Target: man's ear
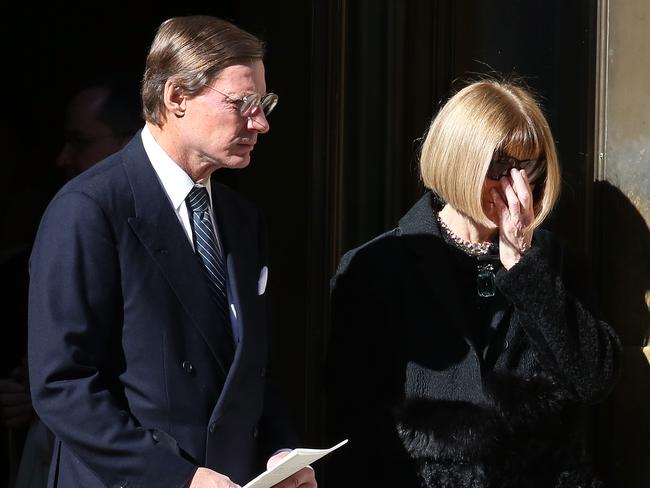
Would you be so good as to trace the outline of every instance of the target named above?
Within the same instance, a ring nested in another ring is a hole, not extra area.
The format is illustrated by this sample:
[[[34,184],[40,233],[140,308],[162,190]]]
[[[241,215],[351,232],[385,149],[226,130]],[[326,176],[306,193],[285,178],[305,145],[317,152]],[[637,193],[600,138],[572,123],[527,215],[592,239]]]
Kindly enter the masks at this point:
[[[179,118],[184,116],[186,108],[187,97],[183,92],[181,88],[176,85],[173,81],[167,79],[164,89],[164,102],[168,112]]]

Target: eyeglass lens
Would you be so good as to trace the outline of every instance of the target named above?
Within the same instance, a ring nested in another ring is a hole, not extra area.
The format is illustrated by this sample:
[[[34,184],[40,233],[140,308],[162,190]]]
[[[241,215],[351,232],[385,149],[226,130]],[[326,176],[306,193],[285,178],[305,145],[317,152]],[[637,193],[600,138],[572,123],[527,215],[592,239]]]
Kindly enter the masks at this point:
[[[260,105],[266,117],[269,115],[278,103],[278,96],[272,93],[268,93],[263,97],[258,94],[252,94],[243,98],[240,110],[241,114],[246,117],[252,116],[255,109]]]

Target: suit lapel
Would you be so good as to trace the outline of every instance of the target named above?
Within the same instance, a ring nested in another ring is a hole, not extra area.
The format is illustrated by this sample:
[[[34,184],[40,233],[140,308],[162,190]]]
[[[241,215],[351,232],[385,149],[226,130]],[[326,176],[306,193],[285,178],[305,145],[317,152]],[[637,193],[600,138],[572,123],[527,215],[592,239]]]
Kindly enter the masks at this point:
[[[222,328],[216,322],[216,305],[210,294],[208,286],[197,286],[197,282],[205,280],[202,269],[185,232],[147,156],[139,135],[125,149],[125,167],[133,192],[135,216],[128,219],[129,224],[158,266],[185,311],[190,317],[211,350],[225,375],[230,367],[223,359],[225,353],[219,350],[220,345],[226,345],[230,339]]]

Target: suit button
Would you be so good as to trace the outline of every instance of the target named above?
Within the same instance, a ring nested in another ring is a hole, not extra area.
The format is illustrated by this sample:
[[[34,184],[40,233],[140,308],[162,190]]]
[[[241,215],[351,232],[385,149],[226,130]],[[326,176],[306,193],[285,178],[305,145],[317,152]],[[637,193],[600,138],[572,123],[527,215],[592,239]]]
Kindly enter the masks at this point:
[[[258,427],[257,425],[253,427],[252,433],[252,437],[256,439],[258,436],[259,434]]]
[[[185,361],[182,363],[182,367],[185,372],[189,374],[190,373],[192,373],[194,368],[191,362],[189,361]]]
[[[263,379],[266,375],[266,367],[262,367],[261,372],[261,376]]]
[[[215,422],[211,422],[209,426],[209,431],[212,435],[216,429],[216,424]]]

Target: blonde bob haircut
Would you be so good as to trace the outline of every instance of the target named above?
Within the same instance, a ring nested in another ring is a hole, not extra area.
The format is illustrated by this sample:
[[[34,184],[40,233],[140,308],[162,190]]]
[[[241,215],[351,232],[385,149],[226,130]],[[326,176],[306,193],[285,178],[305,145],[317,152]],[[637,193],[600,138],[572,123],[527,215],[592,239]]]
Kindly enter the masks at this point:
[[[488,227],[493,226],[482,208],[482,191],[487,171],[494,156],[500,153],[519,159],[536,159],[545,161],[545,175],[535,183],[533,194],[535,218],[530,227],[537,228],[551,211],[559,196],[560,188],[560,171],[555,146],[549,126],[545,117],[529,91],[514,82],[490,80],[477,81],[465,87],[448,100],[431,123],[422,145],[420,161],[421,178],[425,186],[430,189],[454,208],[474,221]]]

